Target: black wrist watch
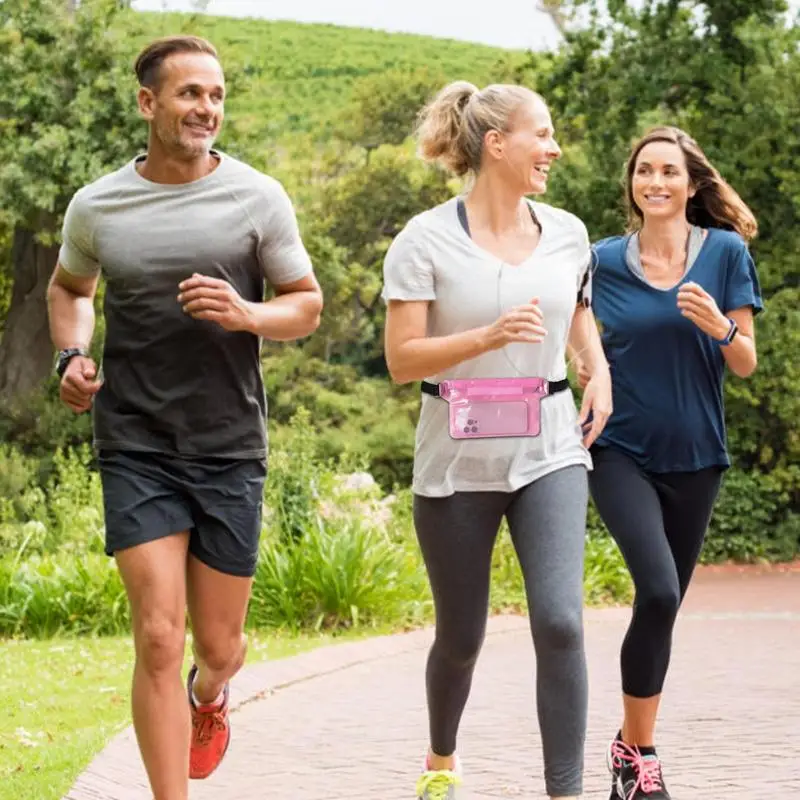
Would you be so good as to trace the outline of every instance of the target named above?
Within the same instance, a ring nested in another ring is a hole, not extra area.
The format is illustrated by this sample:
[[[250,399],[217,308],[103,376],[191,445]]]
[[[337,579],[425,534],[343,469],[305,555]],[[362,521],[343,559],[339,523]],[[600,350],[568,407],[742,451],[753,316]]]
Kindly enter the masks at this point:
[[[89,355],[88,351],[83,348],[69,348],[59,351],[56,362],[55,371],[58,377],[62,378],[65,371],[69,363],[73,357],[78,356],[88,357]]]

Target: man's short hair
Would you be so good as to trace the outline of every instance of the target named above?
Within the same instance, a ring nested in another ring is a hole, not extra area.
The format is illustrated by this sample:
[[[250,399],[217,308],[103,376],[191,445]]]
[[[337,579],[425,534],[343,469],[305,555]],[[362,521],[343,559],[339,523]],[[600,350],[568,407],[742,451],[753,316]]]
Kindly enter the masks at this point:
[[[168,57],[178,53],[201,53],[210,55],[219,60],[218,53],[212,44],[203,38],[187,35],[177,35],[160,38],[152,42],[143,49],[137,58],[134,67],[140,87],[156,88],[160,80],[160,67]]]

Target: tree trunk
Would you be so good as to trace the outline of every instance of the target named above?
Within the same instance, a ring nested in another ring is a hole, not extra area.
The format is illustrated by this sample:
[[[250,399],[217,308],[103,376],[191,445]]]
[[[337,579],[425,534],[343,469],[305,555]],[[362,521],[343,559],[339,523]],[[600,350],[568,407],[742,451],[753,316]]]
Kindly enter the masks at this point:
[[[13,284],[11,301],[0,345],[0,402],[16,404],[40,387],[49,374],[53,363],[53,350],[49,332],[47,305],[47,287],[57,260],[58,245],[45,246],[37,242],[32,231],[18,228],[14,232],[12,251]]]

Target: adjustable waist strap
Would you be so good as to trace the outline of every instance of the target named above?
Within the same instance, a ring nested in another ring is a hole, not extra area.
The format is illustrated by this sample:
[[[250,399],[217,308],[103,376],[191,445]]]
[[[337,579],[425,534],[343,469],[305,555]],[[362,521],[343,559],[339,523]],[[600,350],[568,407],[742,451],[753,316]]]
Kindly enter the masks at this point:
[[[547,396],[552,395],[565,390],[569,388],[569,382],[566,378],[561,380],[548,382],[547,387],[548,387]],[[421,391],[434,397],[440,397],[439,384],[423,381],[421,383]]]

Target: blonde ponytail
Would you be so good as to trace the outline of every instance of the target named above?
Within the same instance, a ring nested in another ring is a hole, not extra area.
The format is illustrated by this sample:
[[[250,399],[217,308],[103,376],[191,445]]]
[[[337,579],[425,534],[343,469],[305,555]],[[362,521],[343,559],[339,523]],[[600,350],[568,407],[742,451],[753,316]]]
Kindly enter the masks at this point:
[[[456,81],[443,88],[420,113],[417,130],[418,152],[425,161],[437,162],[459,177],[472,173],[477,174],[480,170],[486,133],[494,129],[505,134],[511,130],[514,116],[522,104],[537,100],[543,102],[540,96],[525,87],[505,84],[493,84],[481,90],[467,81]]]

